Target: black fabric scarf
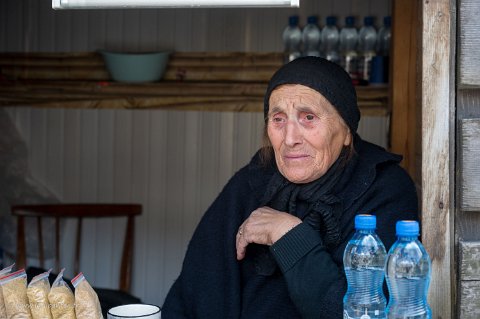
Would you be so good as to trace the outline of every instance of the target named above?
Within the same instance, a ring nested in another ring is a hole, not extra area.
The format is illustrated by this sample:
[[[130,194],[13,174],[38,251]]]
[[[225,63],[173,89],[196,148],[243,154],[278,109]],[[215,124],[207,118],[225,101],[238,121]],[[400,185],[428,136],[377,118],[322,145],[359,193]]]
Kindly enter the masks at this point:
[[[348,180],[357,162],[357,156],[354,155],[347,159],[347,150],[344,148],[336,161],[324,175],[318,179],[310,183],[304,184],[296,184],[289,181],[276,169],[268,184],[266,191],[261,201],[261,206],[268,206],[277,210],[287,212],[298,217],[308,224],[314,229],[320,232],[327,249],[332,250],[341,242],[341,231],[339,225],[339,220],[343,210],[342,202],[335,194],[335,189]],[[254,251],[254,258],[255,268],[258,274],[267,276],[273,274],[276,270],[276,263],[267,246],[259,245],[254,245],[251,250]],[[299,202],[307,206],[301,212],[298,208]]]

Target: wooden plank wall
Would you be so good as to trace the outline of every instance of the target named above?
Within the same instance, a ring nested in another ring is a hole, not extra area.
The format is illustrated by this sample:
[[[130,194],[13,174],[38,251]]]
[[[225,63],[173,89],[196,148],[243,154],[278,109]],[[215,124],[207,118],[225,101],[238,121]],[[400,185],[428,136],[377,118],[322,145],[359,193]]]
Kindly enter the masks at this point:
[[[459,301],[458,318],[465,319],[476,319],[480,317],[480,241],[460,241],[459,244]]]
[[[480,171],[478,161],[480,157],[480,89],[479,61],[480,37],[478,32],[480,25],[478,14],[480,10],[480,2],[473,0],[458,0],[458,33],[457,37],[458,49],[457,62],[458,68],[458,88],[456,92],[457,120],[457,151],[456,188],[455,235],[458,241],[458,275],[459,279],[457,293],[457,318],[467,319],[480,318],[480,270],[479,266],[480,256],[480,200]]]
[[[27,107],[21,108],[8,108],[9,112],[26,141],[30,156],[29,160],[34,177],[47,186],[63,201],[134,201],[144,204],[144,215],[137,220],[133,285],[133,292],[148,303],[161,304],[170,286],[180,271],[181,263],[190,236],[200,217],[234,171],[246,163],[260,144],[262,117],[260,113],[179,112],[154,110],[135,111],[127,110],[90,110],[36,109]],[[92,51],[97,49],[142,50],[172,48],[178,51],[282,51],[281,32],[291,13],[299,13],[303,24],[309,14],[319,14],[322,23],[327,15],[334,14],[340,18],[339,25],[343,25],[343,17],[354,13],[359,19],[368,14],[381,18],[390,12],[391,1],[379,0],[302,0],[302,9],[198,9],[79,11],[52,11],[50,0],[1,0],[0,5],[0,52]],[[114,287],[117,274],[114,259],[119,258],[115,228],[123,226],[107,221],[85,224],[86,241],[81,247],[90,248],[88,258],[82,262],[81,268],[96,286]],[[362,119],[359,131],[364,138],[385,147],[387,143],[388,119],[367,117]],[[110,233],[110,240],[98,243],[95,239],[98,232]],[[68,269],[68,255],[63,255]],[[71,235],[67,230],[65,241]]]
[[[455,235],[459,241],[458,248],[458,265],[459,281],[457,295],[457,318],[479,318],[480,314],[480,279],[478,264],[479,260],[478,254],[468,253],[478,250],[480,239],[480,200],[478,193],[480,177],[478,171],[479,150],[475,146],[478,142],[480,134],[472,135],[474,128],[480,126],[480,89],[470,89],[466,90],[457,90],[457,110],[458,132],[457,142],[459,155],[457,161],[457,205],[455,215],[456,224]],[[465,130],[466,128],[468,137],[464,144]]]

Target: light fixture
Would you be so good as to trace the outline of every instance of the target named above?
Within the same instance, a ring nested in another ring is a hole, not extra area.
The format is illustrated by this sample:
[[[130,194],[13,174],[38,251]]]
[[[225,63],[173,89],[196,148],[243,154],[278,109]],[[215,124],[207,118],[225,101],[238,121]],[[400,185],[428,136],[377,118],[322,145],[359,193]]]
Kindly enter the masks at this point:
[[[299,7],[300,0],[52,0],[52,9],[113,9],[118,8],[122,9],[133,8],[189,8],[204,7],[217,8],[240,7]]]

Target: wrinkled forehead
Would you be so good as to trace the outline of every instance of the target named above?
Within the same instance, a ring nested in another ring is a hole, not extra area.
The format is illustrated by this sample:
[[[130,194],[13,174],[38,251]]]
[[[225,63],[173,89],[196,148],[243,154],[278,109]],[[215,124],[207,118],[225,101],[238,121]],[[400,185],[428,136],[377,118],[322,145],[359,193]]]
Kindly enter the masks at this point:
[[[319,92],[307,86],[299,84],[285,84],[277,87],[273,90],[270,96],[268,113],[289,106],[296,108],[310,108],[314,111],[333,113],[340,116],[333,105]]]

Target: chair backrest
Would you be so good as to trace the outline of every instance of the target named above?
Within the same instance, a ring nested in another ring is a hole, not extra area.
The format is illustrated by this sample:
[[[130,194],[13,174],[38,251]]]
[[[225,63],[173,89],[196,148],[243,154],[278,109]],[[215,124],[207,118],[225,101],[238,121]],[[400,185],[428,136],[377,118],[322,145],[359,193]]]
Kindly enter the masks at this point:
[[[119,289],[129,293],[131,280],[133,251],[134,228],[134,216],[142,214],[142,206],[138,204],[46,204],[44,205],[16,205],[11,208],[12,214],[18,218],[17,233],[17,246],[16,263],[18,267],[26,267],[26,261],[25,218],[37,218],[37,229],[40,267],[44,268],[44,247],[42,233],[42,218],[54,218],[55,222],[55,266],[57,271],[59,270],[60,256],[60,225],[61,219],[68,218],[72,218],[77,219],[77,225],[75,245],[74,266],[75,273],[79,273],[82,229],[82,218],[104,218],[127,217],[127,223],[124,239],[120,272],[119,285]]]

